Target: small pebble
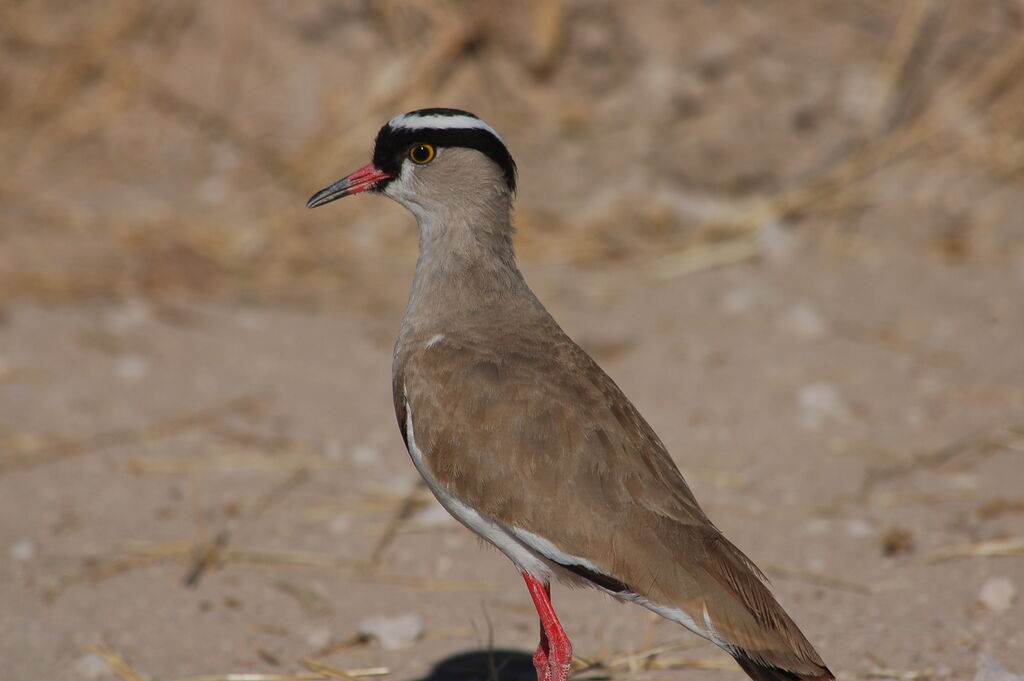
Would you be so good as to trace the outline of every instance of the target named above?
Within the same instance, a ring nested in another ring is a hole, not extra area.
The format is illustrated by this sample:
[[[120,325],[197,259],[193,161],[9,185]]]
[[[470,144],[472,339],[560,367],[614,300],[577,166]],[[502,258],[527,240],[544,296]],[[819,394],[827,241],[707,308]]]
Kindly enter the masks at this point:
[[[381,454],[378,449],[370,445],[365,444],[361,444],[354,447],[351,453],[352,462],[358,465],[366,465],[374,463],[380,460]]]
[[[872,535],[874,531],[870,523],[862,519],[851,519],[846,524],[846,531],[848,536],[856,538],[864,538]]]
[[[402,473],[395,473],[386,477],[380,484],[382,488],[398,496],[404,497],[411,492],[413,487],[418,483],[418,480],[413,478],[407,471]]]
[[[393,650],[407,647],[423,636],[424,628],[421,618],[415,612],[397,616],[378,615],[363,620],[359,625],[358,630],[361,634],[375,638],[385,650]]]
[[[894,556],[911,553],[914,548],[914,538],[912,532],[903,528],[896,527],[887,531],[882,538],[882,551],[885,556]]]
[[[995,577],[987,580],[982,586],[979,595],[979,601],[989,610],[995,612],[1004,612],[1011,608],[1016,597],[1017,589],[1013,582],[1009,579],[1004,577]]]
[[[970,473],[955,473],[948,476],[948,479],[952,486],[958,489],[973,491],[979,488],[978,476]]]
[[[990,656],[982,653],[978,655],[977,670],[973,681],[1024,681],[1024,675],[1011,672],[1006,669],[996,660]]]
[[[305,641],[307,645],[318,650],[326,647],[332,642],[333,634],[332,630],[325,627],[310,629],[305,636]]]
[[[24,539],[12,543],[9,548],[9,555],[12,560],[22,562],[28,561],[35,557],[36,553],[36,546],[34,542],[30,540]]]
[[[74,662],[73,667],[75,673],[75,677],[89,681],[94,681],[105,677],[108,673],[109,669],[105,662],[95,655],[91,653],[86,653],[81,656]]]
[[[817,536],[823,535],[827,533],[831,530],[831,522],[825,518],[813,518],[807,521],[806,521],[803,527],[803,531],[805,534]]]
[[[828,330],[827,323],[813,306],[805,302],[794,306],[784,313],[778,321],[778,326],[783,332],[796,339],[806,341],[818,339],[826,335]]]
[[[328,530],[333,534],[339,535],[347,533],[351,529],[353,522],[351,517],[346,515],[339,514],[332,516],[328,523]]]
[[[121,304],[110,309],[107,315],[107,320],[112,331],[119,332],[124,332],[149,322],[153,319],[149,305],[145,301],[138,299],[128,299]]]
[[[116,373],[119,378],[126,381],[132,382],[140,380],[146,377],[149,372],[149,362],[143,357],[136,355],[127,355],[120,358],[116,361],[115,368]]]
[[[800,411],[800,425],[806,429],[811,430],[817,430],[828,421],[846,421],[850,419],[850,411],[836,387],[829,383],[822,382],[804,385],[798,390],[797,399]]]
[[[799,246],[798,238],[785,222],[771,220],[764,223],[758,232],[758,243],[761,255],[765,261],[778,265],[785,265],[791,261]]]
[[[337,439],[329,438],[324,443],[324,455],[327,459],[334,460],[338,460],[341,458],[343,451],[341,444]]]
[[[439,577],[444,577],[448,575],[454,564],[453,558],[446,554],[440,554],[435,562],[435,574]]]
[[[756,304],[759,296],[757,290],[751,286],[738,286],[724,293],[719,302],[720,309],[726,314],[737,315],[749,312]]]

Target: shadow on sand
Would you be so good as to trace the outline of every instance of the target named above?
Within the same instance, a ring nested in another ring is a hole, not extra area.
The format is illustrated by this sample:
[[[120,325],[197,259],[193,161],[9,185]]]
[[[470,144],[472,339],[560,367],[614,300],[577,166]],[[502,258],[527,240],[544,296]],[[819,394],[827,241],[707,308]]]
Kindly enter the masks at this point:
[[[533,665],[532,654],[514,650],[496,649],[498,650],[475,650],[454,655],[444,659],[437,663],[428,675],[416,681],[535,681],[536,673]]]

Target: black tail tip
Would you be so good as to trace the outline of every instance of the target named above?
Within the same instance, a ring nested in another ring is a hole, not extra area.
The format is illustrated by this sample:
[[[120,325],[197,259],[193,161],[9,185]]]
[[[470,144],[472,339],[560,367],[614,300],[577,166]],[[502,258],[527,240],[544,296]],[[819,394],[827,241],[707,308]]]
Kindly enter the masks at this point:
[[[807,672],[797,672],[773,666],[762,661],[753,659],[743,655],[734,655],[736,661],[749,677],[755,681],[834,681],[835,677],[829,669],[823,665],[812,664],[818,669]]]

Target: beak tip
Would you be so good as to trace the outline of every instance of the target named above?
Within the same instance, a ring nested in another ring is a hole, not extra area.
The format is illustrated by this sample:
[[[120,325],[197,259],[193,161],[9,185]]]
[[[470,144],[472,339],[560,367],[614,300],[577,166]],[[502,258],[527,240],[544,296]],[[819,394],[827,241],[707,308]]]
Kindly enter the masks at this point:
[[[313,195],[306,203],[307,208],[315,208],[339,199],[371,189],[381,180],[390,179],[390,175],[378,169],[371,163],[338,181],[332,185],[321,190]]]
[[[333,195],[325,189],[315,194],[308,199],[305,205],[309,209],[316,208],[337,198],[341,198],[344,194],[339,195],[336,193]]]

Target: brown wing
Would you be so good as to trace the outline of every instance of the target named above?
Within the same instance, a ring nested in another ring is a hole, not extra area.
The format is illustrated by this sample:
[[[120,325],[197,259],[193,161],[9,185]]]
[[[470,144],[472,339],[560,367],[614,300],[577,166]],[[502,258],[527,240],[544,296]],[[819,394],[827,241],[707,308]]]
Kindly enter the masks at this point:
[[[608,376],[568,338],[538,349],[536,338],[528,342],[514,338],[504,338],[500,349],[447,334],[444,341],[411,354],[395,377],[395,406],[403,422],[406,391],[417,421],[417,441],[437,469],[437,478],[478,509],[517,525],[538,514],[545,518],[549,509],[521,503],[525,497],[566,502],[574,499],[597,512],[615,513],[640,501],[652,510],[686,524],[710,523],[657,436]]]
[[[629,590],[655,604],[684,611],[724,647],[752,664],[790,670],[810,678],[828,674],[819,657],[769,592],[758,569],[712,525],[655,433],[614,383],[581,349],[560,333],[538,342],[538,334],[505,334],[493,345],[448,333],[442,343],[418,348],[400,359],[394,377],[395,407],[404,429],[406,400],[414,415],[416,440],[434,476],[453,494],[488,517],[545,538],[566,554],[587,560]],[[474,339],[496,336],[476,333]]]

